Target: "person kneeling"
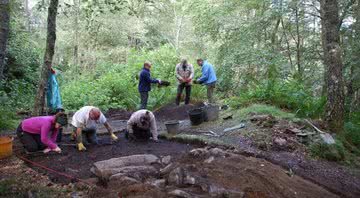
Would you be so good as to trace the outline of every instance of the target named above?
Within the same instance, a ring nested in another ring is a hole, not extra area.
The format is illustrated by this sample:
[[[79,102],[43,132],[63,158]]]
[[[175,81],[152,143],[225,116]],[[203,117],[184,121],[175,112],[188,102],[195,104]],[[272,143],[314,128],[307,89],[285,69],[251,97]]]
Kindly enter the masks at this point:
[[[114,134],[112,129],[110,125],[107,121],[106,118],[100,110],[99,108],[91,106],[87,106],[83,107],[74,114],[72,119],[72,123],[71,123],[73,127],[72,139],[76,139],[77,143],[78,151],[83,151],[87,150],[83,143],[83,139],[82,136],[86,136],[86,139],[88,143],[93,144],[99,144],[97,136],[97,130],[98,124],[103,124],[109,133],[111,138],[113,141],[117,141],[118,137]]]
[[[20,124],[17,129],[17,135],[27,152],[34,152],[42,150],[46,153],[53,151],[60,153],[61,150],[56,143],[56,140],[59,129],[67,125],[68,122],[67,115],[62,112],[60,112],[55,115],[51,116],[42,116],[34,117],[23,120]]]
[[[153,141],[158,142],[159,140],[158,141],[157,127],[155,117],[153,113],[147,110],[140,110],[133,113],[127,123],[127,129],[125,135],[126,138],[130,140],[149,140],[151,136],[153,140]]]

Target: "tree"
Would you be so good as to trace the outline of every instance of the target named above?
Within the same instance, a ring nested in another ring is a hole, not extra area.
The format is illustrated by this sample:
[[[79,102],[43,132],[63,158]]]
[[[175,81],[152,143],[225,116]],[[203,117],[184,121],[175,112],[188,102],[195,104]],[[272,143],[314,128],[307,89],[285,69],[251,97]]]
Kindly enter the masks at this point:
[[[44,57],[44,61],[41,72],[41,75],[35,100],[34,111],[33,113],[36,115],[41,115],[44,111],[47,80],[52,66],[52,62],[54,54],[55,49],[56,33],[56,20],[58,5],[59,4],[58,0],[51,0],[50,3],[48,10],[47,27],[47,32],[46,49]]]
[[[10,27],[9,29],[10,13],[9,15],[10,9],[9,0],[0,0],[0,82],[3,78],[3,73],[5,65],[6,48],[8,39],[9,31]]]
[[[337,0],[320,0],[320,6],[322,25],[322,33],[323,35],[322,40],[324,55],[324,61],[326,69],[326,80],[325,78],[327,100],[325,110],[325,120],[330,130],[336,132],[341,132],[343,128],[344,122],[344,103],[345,99],[344,92],[343,69],[342,54],[340,43],[340,31],[339,27],[340,21],[338,4]]]

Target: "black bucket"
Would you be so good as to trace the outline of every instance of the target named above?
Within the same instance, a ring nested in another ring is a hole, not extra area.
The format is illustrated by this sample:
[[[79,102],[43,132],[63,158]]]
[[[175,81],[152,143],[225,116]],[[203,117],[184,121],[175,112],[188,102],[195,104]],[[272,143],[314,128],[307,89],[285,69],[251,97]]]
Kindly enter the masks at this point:
[[[204,120],[204,116],[203,111],[201,108],[197,108],[197,109],[190,110],[189,113],[190,120],[192,125],[197,125],[201,124]]]

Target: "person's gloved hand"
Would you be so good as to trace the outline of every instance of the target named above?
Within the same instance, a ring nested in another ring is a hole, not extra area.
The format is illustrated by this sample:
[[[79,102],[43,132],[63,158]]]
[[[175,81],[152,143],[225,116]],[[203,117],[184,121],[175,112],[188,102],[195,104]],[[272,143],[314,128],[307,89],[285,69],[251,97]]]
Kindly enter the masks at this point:
[[[86,147],[82,144],[84,143],[78,143],[77,147],[78,145],[78,150],[81,151],[85,151],[86,149]]]
[[[117,141],[118,139],[118,137],[113,133],[111,134],[111,138],[113,141]]]
[[[54,149],[51,150],[58,153],[61,153],[62,149],[61,151],[61,147],[60,149],[58,146]]]
[[[161,84],[162,83],[161,79],[158,79],[158,84]]]
[[[47,148],[43,150],[43,153],[47,154],[48,153],[51,151],[51,148]]]

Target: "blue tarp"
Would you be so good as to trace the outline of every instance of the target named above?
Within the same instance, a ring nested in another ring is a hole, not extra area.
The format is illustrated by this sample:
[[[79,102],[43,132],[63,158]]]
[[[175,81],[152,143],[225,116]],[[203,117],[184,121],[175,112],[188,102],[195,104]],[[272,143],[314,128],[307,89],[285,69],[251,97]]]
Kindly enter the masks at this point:
[[[57,74],[57,71],[55,74],[51,73],[50,74],[48,81],[47,98],[47,104],[48,108],[54,111],[58,108],[62,108],[62,105],[60,92],[59,85],[56,78]]]

